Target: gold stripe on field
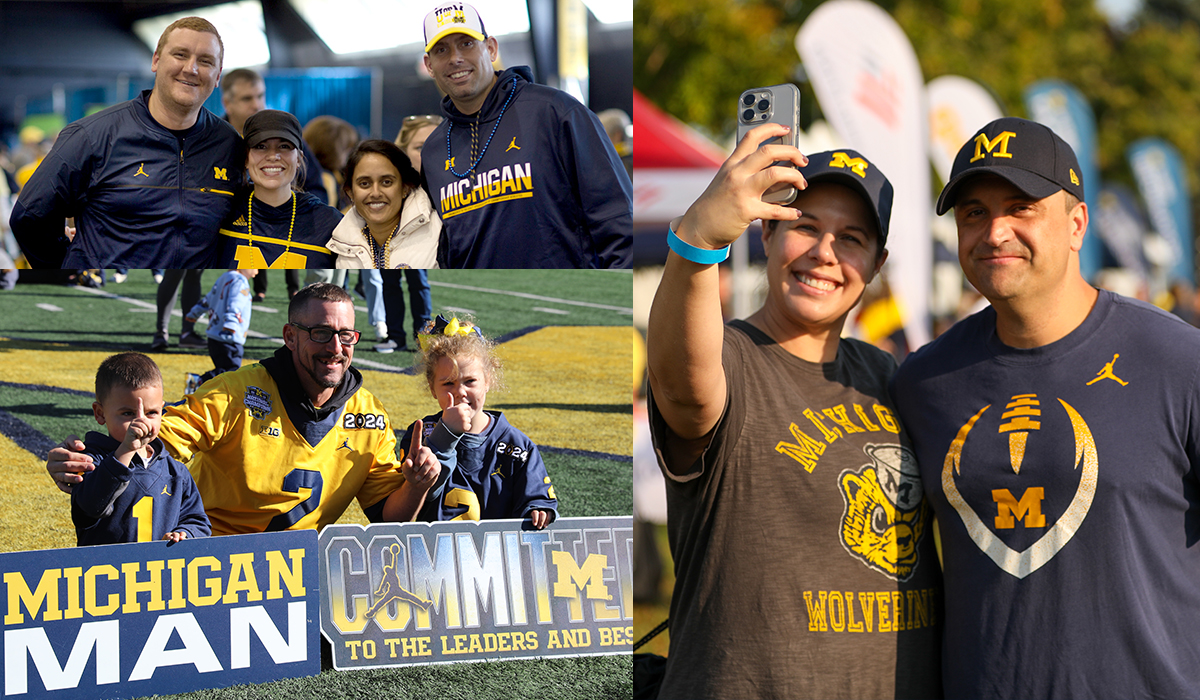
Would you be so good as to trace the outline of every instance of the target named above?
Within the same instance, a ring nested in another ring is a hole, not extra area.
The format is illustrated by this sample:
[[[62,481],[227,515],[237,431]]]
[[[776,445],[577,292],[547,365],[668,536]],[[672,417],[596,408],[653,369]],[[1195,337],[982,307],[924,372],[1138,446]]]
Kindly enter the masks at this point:
[[[20,447],[6,436],[0,434],[0,473],[3,474],[4,488],[0,490],[0,545],[4,551],[22,551],[75,546],[76,540],[70,513],[71,507],[70,497],[53,486],[46,472],[43,460]]]
[[[540,445],[628,456],[632,454],[630,373],[633,360],[628,326],[598,327],[553,326],[540,329],[499,346],[497,351],[504,365],[507,391],[490,391],[486,407],[504,411],[511,423]],[[96,367],[111,353],[107,350],[76,349],[62,344],[17,342],[0,339],[0,381],[37,384],[93,392]],[[422,376],[408,376],[359,368],[364,374],[364,386],[384,402],[395,428],[402,431],[411,421],[439,410]],[[169,403],[182,399],[186,373],[210,370],[212,361],[202,354],[150,353],[164,375],[164,399]],[[81,422],[80,433],[93,428],[92,421]],[[47,436],[55,440],[65,436]]]
[[[630,373],[633,359],[628,326],[606,327],[546,327],[499,346],[496,351],[503,362],[506,391],[489,391],[486,408],[503,411],[512,424],[540,445],[628,456],[632,454]],[[403,430],[413,420],[438,410],[437,402],[430,393],[423,374],[411,376],[364,370],[365,385],[383,402],[397,429]]]
[[[96,369],[103,360],[115,352],[107,350],[82,349],[63,344],[14,341],[0,338],[0,381],[42,385],[94,393]],[[202,373],[212,368],[212,361],[207,355],[176,353],[146,353],[157,363],[164,377],[164,399],[168,404],[182,399],[187,373]],[[93,429],[94,422],[83,429]]]

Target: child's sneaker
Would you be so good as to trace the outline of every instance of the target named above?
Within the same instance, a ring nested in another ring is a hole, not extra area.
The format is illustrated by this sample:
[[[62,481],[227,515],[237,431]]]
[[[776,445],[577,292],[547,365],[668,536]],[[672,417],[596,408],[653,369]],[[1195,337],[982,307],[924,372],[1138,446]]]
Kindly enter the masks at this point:
[[[193,394],[200,384],[201,375],[189,372],[185,374],[185,386],[184,395]]]
[[[192,333],[185,333],[181,335],[178,346],[181,348],[196,349],[200,349],[207,348],[207,341],[194,332]]]

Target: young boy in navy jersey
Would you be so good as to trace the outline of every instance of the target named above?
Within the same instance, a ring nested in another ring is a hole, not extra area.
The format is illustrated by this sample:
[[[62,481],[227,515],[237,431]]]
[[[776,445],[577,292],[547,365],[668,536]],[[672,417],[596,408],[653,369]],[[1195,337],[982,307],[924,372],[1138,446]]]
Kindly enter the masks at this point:
[[[93,431],[85,437],[85,450],[97,468],[83,475],[83,481],[72,488],[72,516],[79,546],[165,539],[174,542],[190,537],[210,536],[212,530],[199,493],[186,466],[169,456],[162,441],[158,439],[164,404],[161,372],[152,359],[139,353],[128,352],[110,356],[101,363],[95,379],[96,398],[92,408],[97,422],[107,428],[108,435]]]
[[[443,410],[409,426],[401,444],[410,445],[414,428],[421,426],[424,443],[439,454],[453,450],[456,461],[444,486],[429,492],[417,516],[417,521],[474,520],[529,518],[535,529],[542,529],[557,518],[557,498],[536,444],[526,435],[511,425],[501,412],[483,410],[488,390],[500,386],[502,368],[491,341],[484,338],[476,326],[439,316],[418,336],[428,387]]]

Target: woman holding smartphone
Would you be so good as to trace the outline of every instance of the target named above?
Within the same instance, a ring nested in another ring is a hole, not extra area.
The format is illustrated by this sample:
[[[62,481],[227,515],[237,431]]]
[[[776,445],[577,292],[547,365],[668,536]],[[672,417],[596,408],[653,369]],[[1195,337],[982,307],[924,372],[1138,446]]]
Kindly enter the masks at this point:
[[[298,120],[288,112],[264,109],[248,118],[242,130],[247,152],[246,173],[252,184],[250,190],[239,193],[229,220],[221,227],[219,267],[246,269],[285,269],[328,268],[333,266],[335,258],[325,246],[343,215],[315,196],[299,189],[304,180],[304,159],[301,154],[302,134]]]
[[[847,317],[884,262],[893,188],[872,162],[848,149],[805,156],[793,146],[763,143],[790,134],[787,125],[766,124],[749,131],[701,197],[670,226],[670,251],[650,315],[647,338],[650,424],[668,491],[668,528],[677,575],[671,607],[671,645],[659,698],[940,697],[940,578],[927,507],[907,439],[895,417],[886,385],[897,364],[891,356],[863,342],[840,338]],[[717,264],[755,219],[763,219],[762,238],[767,257],[767,293],[763,306],[746,319],[722,323]],[[800,191],[789,207],[762,201],[763,194],[785,183]],[[780,160],[798,167],[769,167]]]

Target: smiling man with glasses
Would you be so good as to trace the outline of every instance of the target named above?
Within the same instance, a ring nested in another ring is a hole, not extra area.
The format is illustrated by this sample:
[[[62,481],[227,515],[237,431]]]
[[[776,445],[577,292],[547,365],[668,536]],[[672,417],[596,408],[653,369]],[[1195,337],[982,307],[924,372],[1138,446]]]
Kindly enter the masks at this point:
[[[362,386],[363,376],[351,366],[354,346],[359,340],[352,299],[342,288],[327,284],[314,284],[300,290],[290,303],[283,337],[285,346],[269,358],[220,375],[201,385],[182,405],[168,407],[159,435],[173,455],[187,463],[199,489],[215,535],[323,527],[337,520],[354,497],[372,522],[412,520],[429,490],[446,479],[454,463],[453,451],[435,453],[422,444],[407,445],[397,461],[395,434],[383,405]],[[65,492],[82,479],[77,473],[92,470],[88,456],[59,447],[51,450],[47,470]],[[64,443],[75,448],[73,436]]]

